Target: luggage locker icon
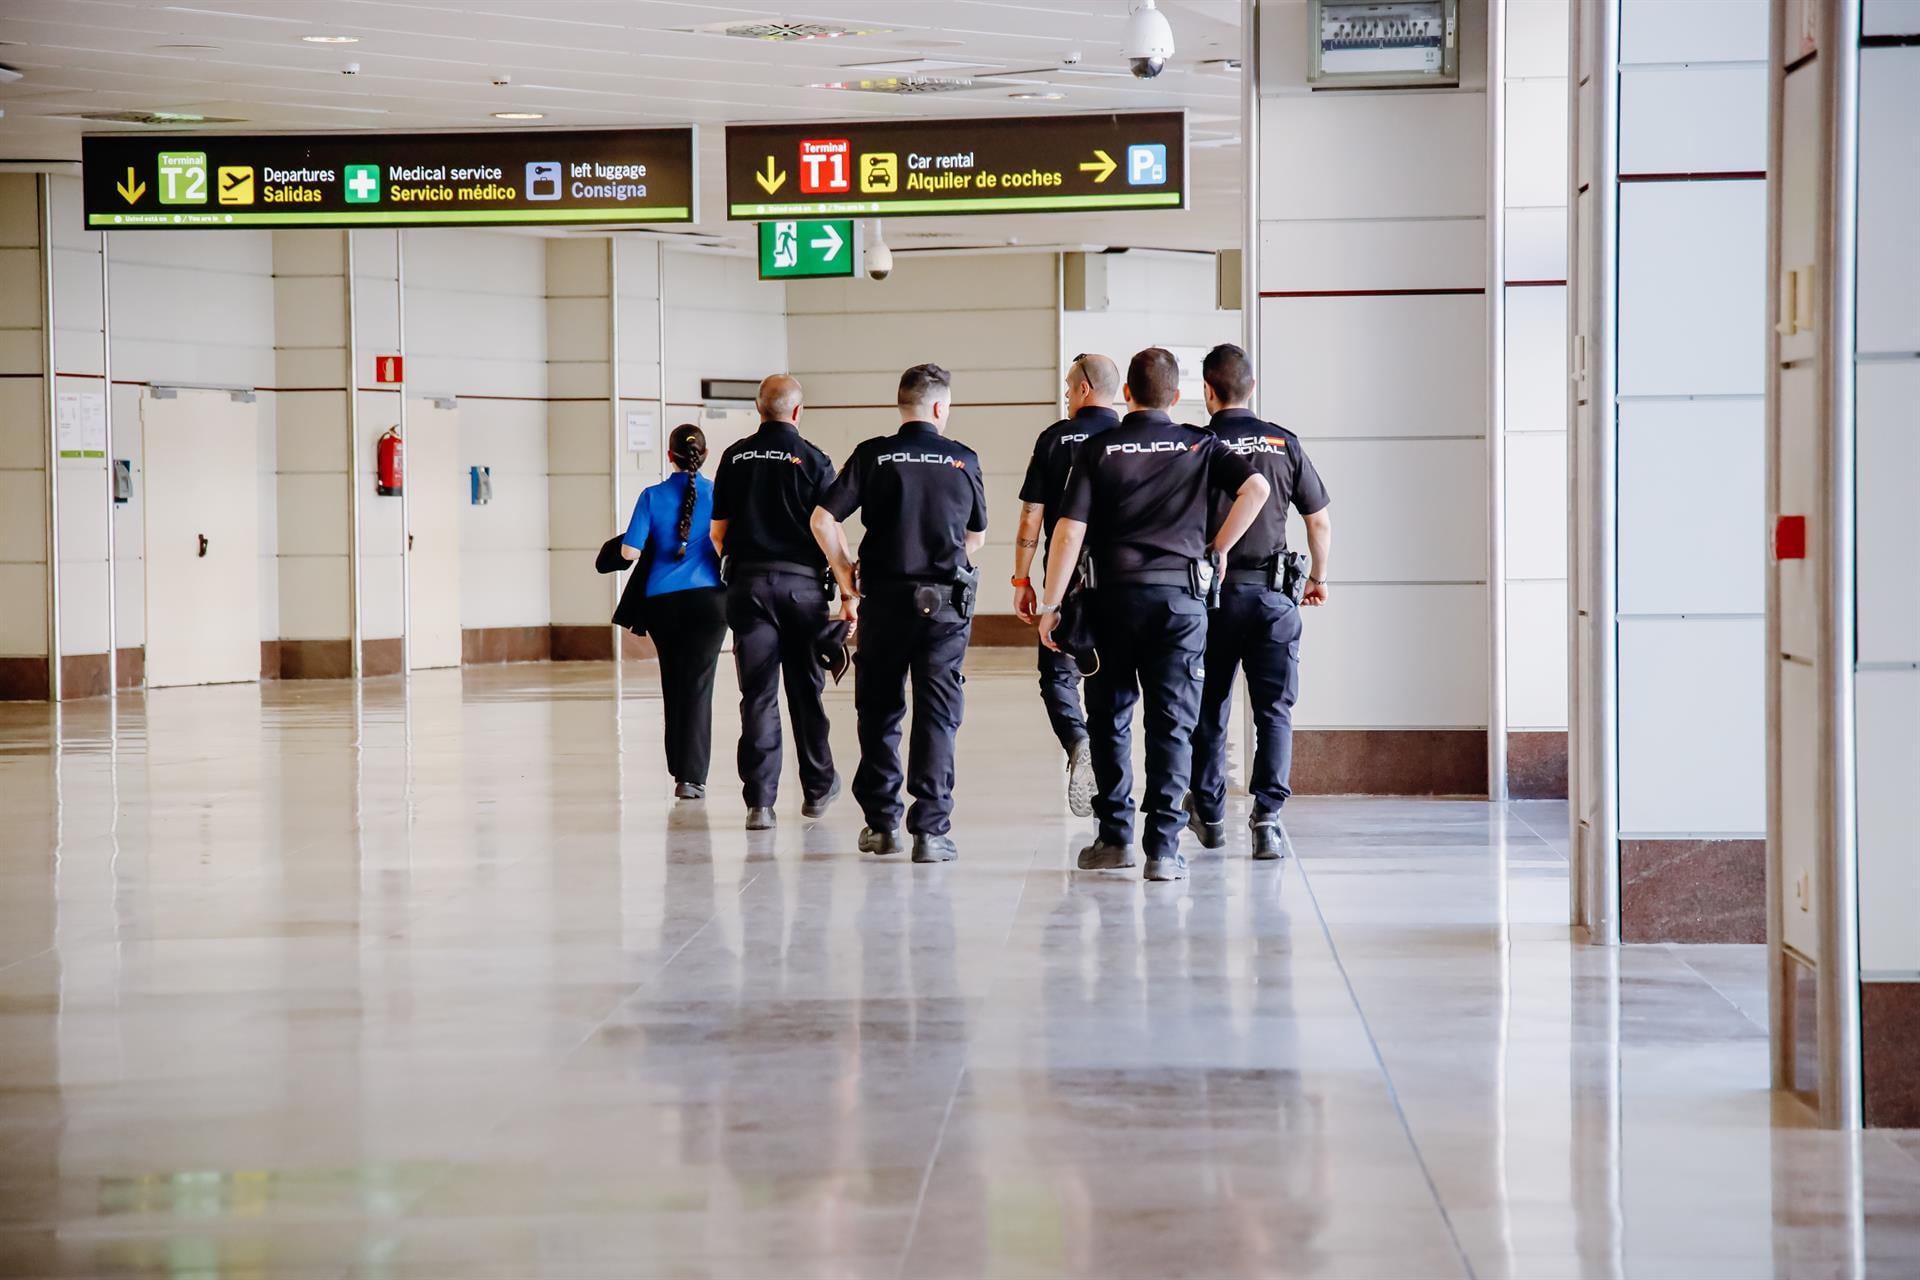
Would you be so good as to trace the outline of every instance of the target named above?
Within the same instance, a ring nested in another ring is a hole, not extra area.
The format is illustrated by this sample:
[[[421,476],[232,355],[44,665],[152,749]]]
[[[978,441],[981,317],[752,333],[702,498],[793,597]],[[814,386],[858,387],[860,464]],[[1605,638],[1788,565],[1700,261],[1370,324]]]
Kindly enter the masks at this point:
[[[561,165],[557,162],[529,162],[526,166],[525,198],[530,201],[558,201],[561,197]]]

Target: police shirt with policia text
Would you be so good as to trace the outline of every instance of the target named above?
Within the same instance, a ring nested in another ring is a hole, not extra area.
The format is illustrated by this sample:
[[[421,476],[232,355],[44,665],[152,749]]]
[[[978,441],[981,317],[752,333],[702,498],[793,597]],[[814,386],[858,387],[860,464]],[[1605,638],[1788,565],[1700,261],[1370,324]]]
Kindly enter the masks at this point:
[[[1258,418],[1249,408],[1231,408],[1215,414],[1208,427],[1230,449],[1250,463],[1271,485],[1271,498],[1229,555],[1229,568],[1260,568],[1268,565],[1277,554],[1286,550],[1287,511],[1290,505],[1305,515],[1315,514],[1330,504],[1329,494],[1294,433]],[[1212,506],[1210,529],[1217,530],[1232,502],[1231,496],[1216,496]]]
[[[1045,533],[1050,541],[1059,513],[1059,508],[1073,465],[1084,442],[1118,424],[1120,416],[1108,406],[1092,405],[1083,408],[1071,417],[1058,421],[1041,433],[1037,439],[1019,496],[1021,502],[1042,506]]]
[[[819,505],[843,522],[858,508],[865,528],[859,552],[863,590],[910,581],[953,582],[967,562],[964,541],[967,532],[983,532],[988,528],[983,475],[975,451],[943,436],[931,423],[910,420],[894,435],[870,439],[859,445]]]
[[[724,549],[734,564],[785,562],[825,568],[825,559],[810,529],[811,514],[835,476],[833,464],[824,452],[802,438],[792,423],[764,421],[756,433],[727,447],[715,471],[712,519],[729,521]]]
[[[1215,527],[1210,518],[1210,500],[1216,493],[1230,500],[1254,473],[1250,465],[1208,430],[1176,423],[1162,410],[1140,410],[1127,414],[1118,425],[1084,443],[1060,507],[1060,516],[1088,524],[1087,538],[1098,572],[1108,575],[1181,570],[1204,556]]]

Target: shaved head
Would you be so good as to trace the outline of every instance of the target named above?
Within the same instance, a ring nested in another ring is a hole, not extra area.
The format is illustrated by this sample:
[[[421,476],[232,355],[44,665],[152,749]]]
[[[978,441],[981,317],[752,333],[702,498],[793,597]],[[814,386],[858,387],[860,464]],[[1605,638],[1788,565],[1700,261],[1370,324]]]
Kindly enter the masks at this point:
[[[776,374],[766,377],[760,384],[756,398],[756,407],[763,421],[792,421],[802,404],[802,387],[798,380],[787,374]]]
[[[1105,355],[1089,353],[1078,356],[1069,368],[1068,377],[1070,386],[1081,385],[1087,386],[1099,402],[1105,404],[1114,402],[1119,396],[1121,381],[1116,363]]]

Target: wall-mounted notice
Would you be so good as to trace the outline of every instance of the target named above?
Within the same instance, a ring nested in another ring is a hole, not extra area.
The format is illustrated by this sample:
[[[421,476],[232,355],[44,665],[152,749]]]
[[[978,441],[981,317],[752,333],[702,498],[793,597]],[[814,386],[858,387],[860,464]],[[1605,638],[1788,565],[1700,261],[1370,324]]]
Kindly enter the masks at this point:
[[[875,215],[898,216],[969,213],[1023,213],[1120,209],[1185,208],[1185,117],[1180,111],[965,119],[899,119],[830,124],[727,126],[726,134],[728,217],[749,220]]]
[[[56,440],[59,456],[63,458],[104,458],[106,437],[104,395],[88,392],[59,392],[56,398]]]
[[[627,410],[625,420],[628,452],[638,453],[650,451],[655,447],[655,411],[650,408]]]
[[[695,136],[692,128],[578,131],[224,136],[90,135],[83,139],[84,203],[88,227],[191,229],[268,226],[360,226],[598,224],[687,222],[696,217]]]

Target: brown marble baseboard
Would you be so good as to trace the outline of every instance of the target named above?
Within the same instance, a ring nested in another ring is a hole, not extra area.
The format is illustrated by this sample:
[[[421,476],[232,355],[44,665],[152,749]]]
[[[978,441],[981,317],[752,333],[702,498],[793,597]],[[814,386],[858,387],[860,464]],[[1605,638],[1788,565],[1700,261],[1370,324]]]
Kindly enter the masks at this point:
[[[462,634],[462,664],[473,665],[546,660],[551,656],[551,628],[542,626],[474,628],[464,630]]]
[[[262,679],[280,679],[282,674],[281,640],[266,640],[261,642],[261,657],[260,674]]]
[[[1620,843],[1620,906],[1623,943],[1765,943],[1766,935],[1765,840],[1752,839],[1623,839]]]
[[[348,639],[326,640],[301,640],[283,639],[277,642],[278,663],[277,670],[279,678],[291,680],[320,679],[343,679],[352,677],[351,646]]]
[[[404,658],[404,643],[400,638],[362,639],[362,676],[369,677],[396,675],[402,673]]]
[[[1865,1122],[1869,1127],[1920,1128],[1920,981],[1874,981],[1861,984],[1861,1043]]]
[[[1568,797],[1569,777],[1568,734],[1563,731],[1511,731],[1507,738],[1508,795],[1514,799],[1564,799]]]
[[[45,701],[49,696],[49,668],[45,657],[0,657],[0,701]]]
[[[550,658],[555,661],[611,661],[614,653],[613,630],[610,625],[570,625],[556,624],[550,627]]]
[[[1295,731],[1292,767],[1292,790],[1299,795],[1366,795],[1485,796],[1488,792],[1486,731],[1482,730],[1391,730],[1377,729],[1323,730],[1301,729]]]
[[[657,650],[650,637],[622,629],[620,633],[622,659],[630,660],[647,660],[657,658]]]
[[[144,646],[117,649],[116,670],[116,679],[120,689],[135,689],[144,686]]]
[[[1037,636],[1034,629],[1012,614],[976,614],[972,621],[970,643],[971,647],[1034,647],[1037,643]]]
[[[105,696],[109,691],[110,676],[108,658],[105,653],[80,655],[68,654],[61,658],[61,696],[63,701]]]

